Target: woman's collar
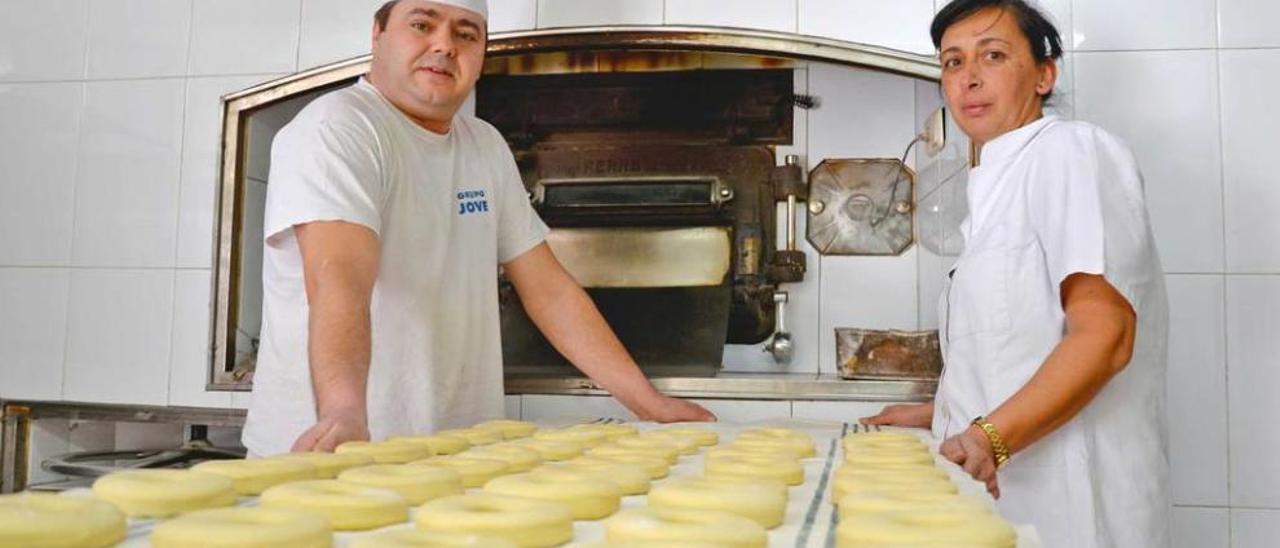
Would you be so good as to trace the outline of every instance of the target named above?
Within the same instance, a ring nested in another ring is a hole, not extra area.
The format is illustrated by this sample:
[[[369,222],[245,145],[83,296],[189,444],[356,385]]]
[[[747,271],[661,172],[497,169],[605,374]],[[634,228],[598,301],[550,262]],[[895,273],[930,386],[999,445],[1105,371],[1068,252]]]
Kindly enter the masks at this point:
[[[983,145],[979,152],[979,167],[1002,163],[1010,159],[1029,143],[1039,132],[1044,126],[1059,119],[1056,115],[1047,114],[1023,126],[1000,135]]]

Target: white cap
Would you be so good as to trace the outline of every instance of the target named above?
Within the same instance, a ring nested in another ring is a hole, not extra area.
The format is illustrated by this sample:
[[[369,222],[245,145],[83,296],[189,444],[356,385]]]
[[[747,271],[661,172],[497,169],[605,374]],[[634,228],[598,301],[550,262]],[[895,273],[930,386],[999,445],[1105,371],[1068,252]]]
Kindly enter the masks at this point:
[[[452,6],[474,12],[482,17],[487,23],[488,12],[487,14],[487,0],[428,0],[437,3]]]

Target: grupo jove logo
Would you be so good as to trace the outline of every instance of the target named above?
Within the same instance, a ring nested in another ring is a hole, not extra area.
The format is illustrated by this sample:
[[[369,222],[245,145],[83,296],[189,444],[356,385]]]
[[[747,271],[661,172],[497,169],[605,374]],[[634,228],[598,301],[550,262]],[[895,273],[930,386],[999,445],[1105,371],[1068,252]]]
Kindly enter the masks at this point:
[[[456,197],[458,205],[458,213],[460,216],[464,215],[482,213],[488,213],[489,207],[484,190],[464,190],[457,192]]]

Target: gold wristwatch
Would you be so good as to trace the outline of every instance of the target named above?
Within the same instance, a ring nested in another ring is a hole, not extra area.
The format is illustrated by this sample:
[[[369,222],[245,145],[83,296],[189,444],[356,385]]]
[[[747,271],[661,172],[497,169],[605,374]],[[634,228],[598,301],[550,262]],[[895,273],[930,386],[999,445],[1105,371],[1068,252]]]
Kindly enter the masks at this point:
[[[978,416],[970,423],[977,426],[984,432],[991,444],[996,462],[997,469],[1004,467],[1010,457],[1008,449],[999,433],[994,426],[987,420],[985,416]]]

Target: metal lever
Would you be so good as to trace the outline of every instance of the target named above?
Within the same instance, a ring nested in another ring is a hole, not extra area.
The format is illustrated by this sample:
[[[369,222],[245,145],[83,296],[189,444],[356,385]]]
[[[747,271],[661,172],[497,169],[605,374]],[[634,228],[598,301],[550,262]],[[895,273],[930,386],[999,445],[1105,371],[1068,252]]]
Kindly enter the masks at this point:
[[[801,200],[807,200],[808,192],[798,155],[786,155],[785,165],[776,167],[771,178],[775,200],[786,200],[785,249],[775,251],[770,270],[770,277],[777,283],[793,283],[802,281],[806,268],[806,258],[803,252],[796,249],[797,231],[797,203]]]
[[[764,348],[764,351],[771,353],[775,362],[781,364],[789,364],[792,358],[793,350],[793,344],[790,333],[786,330],[785,317],[785,306],[788,301],[788,293],[784,291],[774,291],[773,296],[775,307],[776,317],[775,332]]]

